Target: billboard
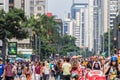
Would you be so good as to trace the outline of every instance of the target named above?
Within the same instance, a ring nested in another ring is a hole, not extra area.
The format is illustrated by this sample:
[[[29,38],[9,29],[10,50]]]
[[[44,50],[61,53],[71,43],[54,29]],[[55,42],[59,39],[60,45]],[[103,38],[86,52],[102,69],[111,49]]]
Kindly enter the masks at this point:
[[[17,53],[17,42],[9,42],[8,45],[8,54],[11,55],[16,55]]]

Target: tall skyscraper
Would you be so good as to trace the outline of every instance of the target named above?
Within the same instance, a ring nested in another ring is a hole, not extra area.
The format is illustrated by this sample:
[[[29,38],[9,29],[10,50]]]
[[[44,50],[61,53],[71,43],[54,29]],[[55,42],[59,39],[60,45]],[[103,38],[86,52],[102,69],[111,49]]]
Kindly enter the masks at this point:
[[[71,15],[73,22],[73,35],[76,39],[76,45],[81,48],[89,48],[88,43],[89,45],[88,38],[89,33],[88,28],[88,4],[82,3],[73,3],[72,7],[71,8]]]
[[[94,1],[93,7],[94,5],[93,11],[94,9],[93,18],[94,19],[93,22],[94,25],[93,28],[94,42],[94,49],[93,47],[94,53],[99,54],[101,50],[101,37],[103,34],[102,35],[103,31],[102,29],[103,29],[101,22],[102,24],[101,20],[102,21],[101,15],[102,16],[101,12],[102,14],[101,9],[101,5],[102,1],[100,0],[94,0],[93,3]]]
[[[102,47],[101,42],[101,36],[103,35],[104,31],[103,27],[102,26],[102,0],[89,0],[89,27],[90,25],[89,29],[89,31],[91,27],[91,32],[90,37],[92,37],[91,41],[93,41],[93,45],[92,43],[93,47],[93,51],[95,54],[99,54],[101,50],[101,45]]]
[[[102,5],[101,9],[102,15],[102,25],[104,33],[106,33],[108,30],[108,21],[109,23],[108,16],[109,18],[108,14],[109,10],[108,11],[109,8],[108,7],[109,3],[108,5],[108,0],[102,0],[102,4],[100,5]]]
[[[94,8],[93,4],[93,0],[89,0],[88,3],[88,14],[89,12],[88,17],[89,21],[88,22],[89,26],[88,24],[89,27],[88,28],[89,31],[88,32],[89,36],[88,34],[88,43],[90,44],[88,44],[90,51],[93,51],[93,45],[94,41],[93,32],[93,24],[94,26],[93,22],[94,18],[93,20],[93,15],[94,11],[93,8]]]

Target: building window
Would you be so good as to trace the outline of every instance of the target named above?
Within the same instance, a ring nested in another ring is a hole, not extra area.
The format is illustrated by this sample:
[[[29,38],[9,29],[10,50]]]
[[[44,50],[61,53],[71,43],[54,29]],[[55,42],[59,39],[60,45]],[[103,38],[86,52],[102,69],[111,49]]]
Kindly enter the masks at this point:
[[[37,10],[40,11],[43,9],[41,7],[37,7]]]
[[[41,16],[41,13],[38,13],[37,16]]]
[[[9,3],[14,3],[14,0],[9,0]]]
[[[110,24],[113,24],[113,22],[110,22]]]
[[[36,5],[39,5],[40,3],[40,1],[36,1]]]
[[[34,7],[30,7],[30,11],[33,12],[34,12]]]
[[[82,13],[82,22],[84,22],[84,13]]]
[[[30,1],[30,5],[34,5],[34,1]]]
[[[9,8],[14,8],[14,0],[9,0]]]
[[[0,5],[3,5],[3,3],[0,3]]]

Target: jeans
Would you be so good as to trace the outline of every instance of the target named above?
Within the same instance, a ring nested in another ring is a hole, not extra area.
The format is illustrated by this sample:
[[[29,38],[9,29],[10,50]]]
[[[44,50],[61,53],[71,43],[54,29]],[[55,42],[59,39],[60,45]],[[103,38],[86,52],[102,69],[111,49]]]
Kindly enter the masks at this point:
[[[60,75],[56,75],[56,80],[60,80]]]
[[[44,78],[43,76],[44,80],[49,80],[49,74],[44,74]]]
[[[0,80],[2,80],[2,77],[0,77]]]

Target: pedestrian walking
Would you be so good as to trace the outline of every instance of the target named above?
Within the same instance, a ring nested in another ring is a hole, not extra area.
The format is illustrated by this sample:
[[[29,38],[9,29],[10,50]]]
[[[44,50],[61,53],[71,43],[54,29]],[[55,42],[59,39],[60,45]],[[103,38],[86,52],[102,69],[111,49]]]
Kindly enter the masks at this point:
[[[64,63],[62,65],[63,75],[63,79],[66,80],[70,80],[71,68],[72,68],[70,62],[69,64],[70,59],[68,58],[66,58]]]
[[[55,66],[55,76],[56,80],[60,80],[62,72],[62,68],[61,63],[59,60]]]
[[[41,72],[42,68],[41,70],[42,66],[40,62],[37,62],[37,64],[35,68],[35,74],[36,80],[43,80],[41,79],[42,75],[41,77]]]
[[[4,68],[5,70],[4,69],[5,73],[5,79],[8,80],[13,80],[13,76],[14,78],[13,73],[13,68],[12,63],[11,65],[8,58],[6,61],[6,63]]]
[[[45,80],[49,80],[50,76],[50,68],[49,63],[45,62],[45,65],[42,66],[44,66],[43,69],[43,75],[44,73],[43,78]]]
[[[25,70],[26,80],[32,80],[31,73],[31,71],[29,67],[29,64],[27,64]]]

